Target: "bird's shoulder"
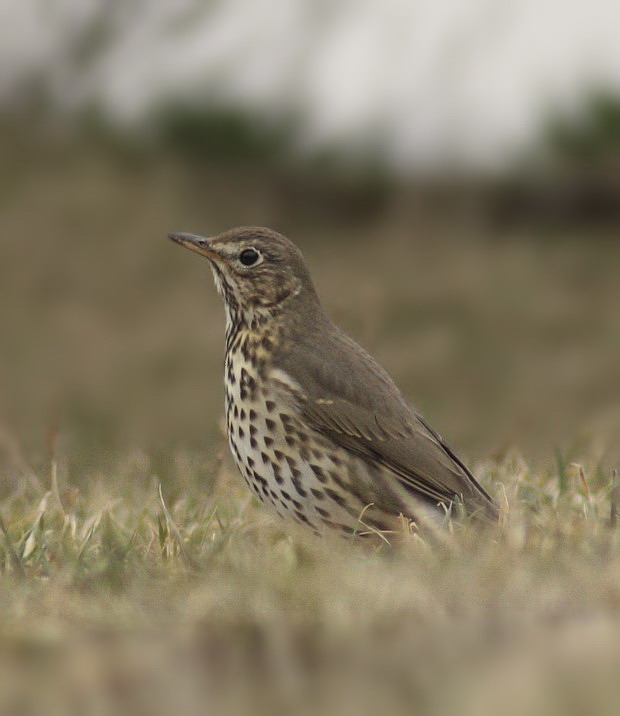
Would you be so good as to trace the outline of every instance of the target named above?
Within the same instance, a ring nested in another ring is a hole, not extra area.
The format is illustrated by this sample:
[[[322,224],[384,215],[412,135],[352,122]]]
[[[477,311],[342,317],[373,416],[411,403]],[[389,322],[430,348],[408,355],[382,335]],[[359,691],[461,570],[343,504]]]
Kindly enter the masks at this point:
[[[272,367],[282,375],[287,375],[292,383],[298,386],[297,399],[303,403],[305,411],[339,431],[371,440],[383,440],[406,437],[422,425],[418,415],[403,395],[385,369],[368,352],[325,316],[320,322],[301,326],[282,341],[273,356]]]

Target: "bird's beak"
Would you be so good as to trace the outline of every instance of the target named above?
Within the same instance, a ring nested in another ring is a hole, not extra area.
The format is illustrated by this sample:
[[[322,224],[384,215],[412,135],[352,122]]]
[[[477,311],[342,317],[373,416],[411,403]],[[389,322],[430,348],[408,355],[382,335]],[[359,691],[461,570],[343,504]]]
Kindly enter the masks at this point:
[[[186,233],[179,233],[176,232],[168,234],[168,238],[177,243],[212,260],[218,261],[222,261],[223,257],[212,247],[210,240],[202,236]]]

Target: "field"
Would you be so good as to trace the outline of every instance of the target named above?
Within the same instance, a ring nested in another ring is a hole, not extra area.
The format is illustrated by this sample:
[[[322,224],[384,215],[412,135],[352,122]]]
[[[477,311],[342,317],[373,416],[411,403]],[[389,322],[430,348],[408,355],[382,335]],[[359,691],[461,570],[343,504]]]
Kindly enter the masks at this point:
[[[615,239],[586,229],[486,228],[470,223],[418,221],[400,198],[367,215],[350,205],[345,216],[325,209],[322,195],[301,201],[285,181],[227,168],[192,169],[170,157],[136,156],[59,141],[35,146],[18,136],[1,148],[11,175],[0,188],[0,518],[0,712],[8,714],[311,714],[617,714],[620,704],[620,540],[617,526],[620,407],[620,246]],[[288,531],[254,503],[229,460],[222,430],[223,311],[204,263],[165,240],[167,230],[213,232],[243,223],[266,224],[287,232],[302,246],[329,314],[377,356],[415,404],[463,456],[503,508],[502,524],[483,532],[455,522],[436,534],[405,534],[395,547],[316,539]]]

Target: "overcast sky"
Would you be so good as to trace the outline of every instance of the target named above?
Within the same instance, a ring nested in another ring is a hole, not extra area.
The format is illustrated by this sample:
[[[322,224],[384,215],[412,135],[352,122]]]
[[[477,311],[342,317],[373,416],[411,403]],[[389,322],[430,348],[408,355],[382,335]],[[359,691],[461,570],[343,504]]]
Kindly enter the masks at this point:
[[[116,122],[138,124],[165,99],[178,98],[212,104],[234,102],[270,118],[292,111],[302,118],[299,146],[305,150],[335,144],[354,152],[380,138],[393,165],[407,169],[435,166],[448,159],[485,167],[499,164],[536,137],[543,119],[552,111],[572,112],[587,89],[597,86],[620,92],[620,2],[616,0],[397,0],[175,0],[135,0],[129,3],[118,0],[0,0],[0,102],[12,101],[33,77],[44,83],[57,105],[71,110],[95,99]],[[91,52],[86,37],[107,38],[98,52]],[[93,25],[102,8],[108,8],[107,24]]]

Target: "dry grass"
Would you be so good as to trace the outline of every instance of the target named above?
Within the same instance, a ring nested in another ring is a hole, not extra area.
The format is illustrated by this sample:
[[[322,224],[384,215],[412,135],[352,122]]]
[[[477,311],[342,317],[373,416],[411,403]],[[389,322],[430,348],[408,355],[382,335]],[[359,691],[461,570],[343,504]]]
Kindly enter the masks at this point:
[[[0,354],[0,565],[0,712],[9,714],[412,713],[439,714],[616,714],[620,703],[620,542],[616,523],[620,498],[612,476],[618,461],[617,429],[620,361],[618,249],[614,244],[513,237],[498,241],[417,233],[415,238],[389,213],[372,226],[310,225],[290,217],[267,197],[229,206],[221,200],[235,188],[190,183],[173,163],[138,164],[66,150],[61,173],[48,155],[16,164],[11,186],[3,189],[0,219],[3,350]],[[271,223],[300,237],[330,312],[375,353],[473,467],[504,508],[503,524],[480,533],[465,524],[448,524],[440,536],[406,535],[395,548],[289,535],[252,502],[229,462],[219,424],[221,409],[222,312],[203,266],[164,241],[165,231],[244,223]]]
[[[1,503],[5,534],[0,549],[5,574],[0,591],[3,618],[0,634],[0,709],[4,713],[353,713],[581,713],[615,713],[620,695],[616,675],[620,660],[620,537],[610,517],[613,489],[610,479],[592,479],[589,467],[567,469],[567,475],[534,473],[513,455],[479,471],[484,482],[493,484],[506,512],[502,526],[479,533],[467,525],[449,524],[439,540],[418,535],[400,538],[398,547],[365,547],[349,542],[287,536],[250,502],[236,475],[222,472],[217,490],[205,498],[201,472],[190,476],[194,486],[170,502],[155,482],[114,491],[102,483],[64,490],[24,488]]]

